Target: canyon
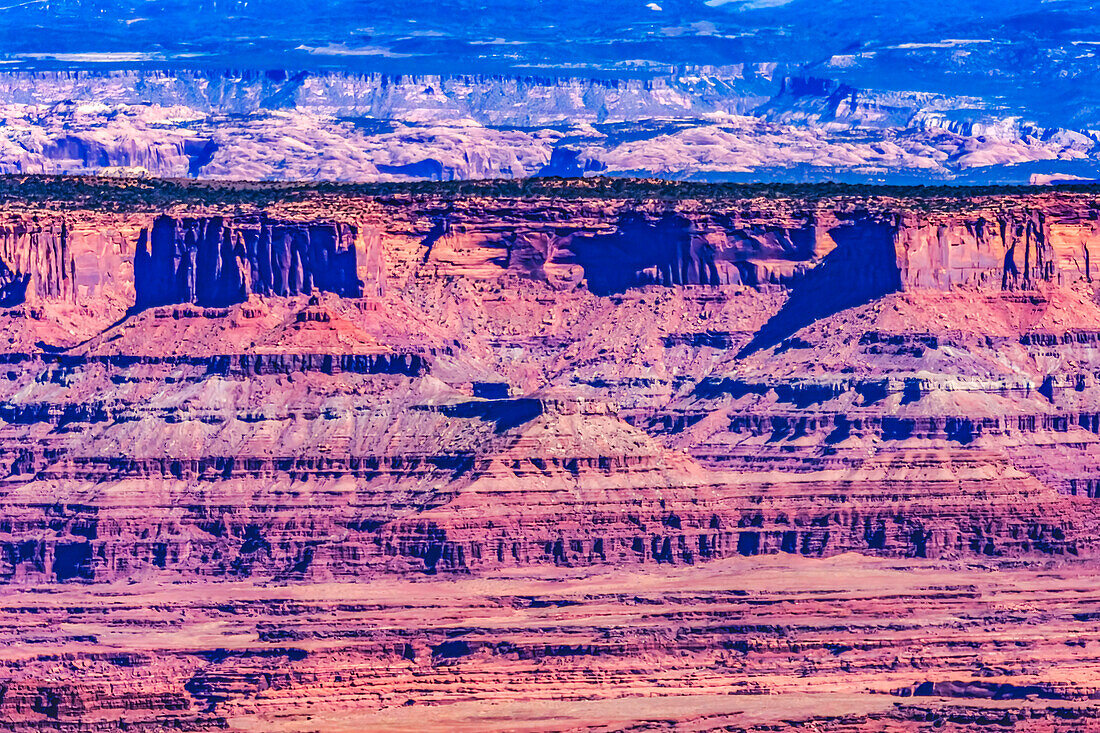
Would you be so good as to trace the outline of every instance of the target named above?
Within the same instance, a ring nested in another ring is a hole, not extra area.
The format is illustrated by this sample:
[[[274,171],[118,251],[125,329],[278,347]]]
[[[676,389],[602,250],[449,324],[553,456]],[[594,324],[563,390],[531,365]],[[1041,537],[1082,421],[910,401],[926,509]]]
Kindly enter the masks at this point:
[[[976,188],[727,185],[602,178],[361,185],[209,182],[13,176],[0,179],[0,730],[216,730],[1100,730],[1099,558],[1100,434],[1100,191],[1092,187]]]
[[[868,88],[836,81],[825,68],[819,77],[802,68],[762,61],[717,67],[688,68],[639,78],[552,75],[339,73],[303,70],[235,71],[74,69],[70,70],[0,70],[0,174],[88,174],[209,179],[370,182],[597,175],[646,176],[691,180],[1015,183],[1097,178],[1100,153],[1095,125],[1044,123],[970,95]]]

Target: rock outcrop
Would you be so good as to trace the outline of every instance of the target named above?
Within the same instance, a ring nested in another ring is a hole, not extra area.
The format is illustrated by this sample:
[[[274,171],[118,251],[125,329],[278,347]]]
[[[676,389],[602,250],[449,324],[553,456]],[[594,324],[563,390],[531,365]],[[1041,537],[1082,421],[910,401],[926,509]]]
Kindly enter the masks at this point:
[[[811,189],[779,192],[689,186],[658,199],[649,183],[551,182],[516,191],[411,188],[279,190],[241,184],[173,189],[165,206],[162,185],[52,180],[45,190],[13,182],[0,216],[0,584],[10,590],[0,634],[26,637],[2,659],[2,720],[20,729],[98,724],[200,729],[284,719],[303,724],[335,700],[366,727],[392,727],[406,698],[452,708],[455,679],[478,705],[497,692],[506,700],[562,694],[597,705],[690,677],[727,696],[841,694],[819,723],[916,726],[935,700],[1023,700],[1011,714],[1089,726],[1090,711],[1065,708],[1096,693],[1095,666],[1084,652],[1061,675],[1059,650],[1082,639],[1066,612],[1090,618],[1088,596],[1045,595],[1050,576],[1091,578],[1097,564],[1100,425],[1100,318],[1090,259],[1100,237],[1092,193],[934,195]],[[985,577],[1028,586],[1025,616],[1004,615],[1003,588],[989,599]],[[465,593],[463,583],[478,584],[479,610],[423,600]],[[726,700],[703,717],[726,723],[746,711]],[[846,568],[854,575],[818,586],[820,568]],[[401,609],[364,591],[412,594]],[[968,726],[986,712],[936,711]],[[728,579],[741,575],[769,584],[750,593]],[[1041,642],[1025,630],[1057,616]],[[538,677],[551,659],[558,683]],[[926,614],[909,625],[908,602]]]
[[[654,68],[643,78],[608,78],[516,75],[438,75],[236,70],[29,71],[6,65],[0,81],[0,174],[80,174],[233,180],[447,181],[606,173],[696,180],[889,181],[897,183],[1067,181],[1098,177],[1100,150],[1088,106],[1071,101],[1058,124],[1048,94],[1029,120],[998,91],[984,101],[968,96],[859,88],[836,80],[784,75],[795,69],[769,61],[725,67],[680,68],[667,74]],[[1092,72],[1082,58],[1080,67],[1047,72],[1067,84],[1059,98],[1077,100]],[[812,59],[814,69],[854,67],[879,56],[843,54]],[[360,55],[336,44],[324,49],[298,46],[307,67],[313,54],[335,52],[342,66]],[[971,85],[984,86],[989,68],[1004,68],[1006,58],[986,61]],[[978,57],[976,44],[965,46],[948,66],[956,73],[959,59]],[[527,44],[509,45],[512,62]],[[694,35],[664,36],[665,45]],[[856,77],[876,78],[865,70]]]
[[[68,245],[68,237],[63,223],[55,220],[42,221],[35,217],[13,217],[0,227],[0,304],[8,307],[24,302],[29,298],[33,301],[43,299],[72,300],[74,295],[75,263]]]

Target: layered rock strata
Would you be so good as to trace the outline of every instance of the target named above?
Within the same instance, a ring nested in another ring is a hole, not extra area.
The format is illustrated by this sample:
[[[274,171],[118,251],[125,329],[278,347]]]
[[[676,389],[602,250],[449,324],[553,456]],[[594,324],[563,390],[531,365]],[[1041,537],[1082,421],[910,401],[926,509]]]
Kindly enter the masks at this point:
[[[971,727],[998,711],[1011,725],[1092,726],[1087,598],[1062,601],[1039,570],[1090,579],[1095,572],[1100,414],[1100,309],[1092,281],[1100,207],[1090,191],[988,193],[684,188],[675,196],[644,183],[557,182],[522,190],[397,188],[276,190],[242,185],[175,189],[166,205],[160,189],[53,179],[13,183],[0,214],[0,580],[17,597],[0,632],[16,635],[48,618],[7,656],[0,708],[9,729],[115,725],[186,728],[303,725],[332,703],[366,727],[412,725],[395,705],[430,703],[433,727],[558,694],[586,703],[572,726],[649,724],[621,712],[622,698],[702,684],[700,726],[782,726],[756,697],[766,692],[836,705],[814,722],[838,730],[910,729],[937,716]],[[506,623],[491,610],[442,605],[420,626],[361,590],[466,594],[466,582],[522,616]],[[982,635],[1009,592],[986,605],[983,576],[1028,585],[1030,621],[998,616],[1013,655]],[[856,572],[810,613],[830,618],[792,625],[800,592],[821,572]],[[744,603],[719,572],[771,568],[783,586]],[[80,615],[127,583],[141,584],[84,631],[54,621]],[[558,597],[540,579],[585,584],[590,573],[616,589]],[[155,605],[164,641],[117,630]],[[866,567],[900,588],[888,599],[858,596]],[[176,599],[186,586],[211,599],[241,593],[202,609]],[[927,618],[899,626],[907,602],[930,603]],[[918,588],[893,574],[895,566],[936,577]],[[1056,617],[1040,644],[1026,629]],[[42,590],[64,594],[57,607],[34,600]],[[645,621],[624,607],[666,608]],[[203,637],[181,652],[175,634]],[[754,701],[718,703],[732,691]]]
[[[1094,585],[1071,569],[949,565],[845,556],[822,561],[758,558],[719,561],[670,573],[652,569],[614,569],[585,574],[558,568],[528,577],[509,575],[428,583],[377,577],[370,583],[267,586],[245,581],[202,586],[139,584],[64,585],[48,595],[29,588],[11,589],[0,612],[1,669],[6,682],[0,712],[7,728],[117,730],[122,719],[130,730],[535,730],[643,729],[676,726],[707,730],[778,731],[1046,730],[1060,732],[1097,731],[1098,649],[1094,623],[1099,599]]]

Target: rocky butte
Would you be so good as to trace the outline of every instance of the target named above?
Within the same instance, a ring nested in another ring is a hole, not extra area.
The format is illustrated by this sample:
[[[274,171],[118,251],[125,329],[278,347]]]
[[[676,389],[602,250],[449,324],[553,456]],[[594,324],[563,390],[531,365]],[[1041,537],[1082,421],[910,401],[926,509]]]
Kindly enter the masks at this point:
[[[359,730],[1100,730],[1100,528],[1095,505],[1100,489],[1100,188],[958,189],[734,186],[596,179],[447,184],[265,185],[22,177],[0,180],[0,730]]]

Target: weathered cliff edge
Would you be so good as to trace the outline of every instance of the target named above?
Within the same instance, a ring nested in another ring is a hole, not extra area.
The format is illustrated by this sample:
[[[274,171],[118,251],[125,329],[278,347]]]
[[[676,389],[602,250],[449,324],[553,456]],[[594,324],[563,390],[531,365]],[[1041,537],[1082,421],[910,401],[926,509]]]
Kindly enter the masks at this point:
[[[291,295],[315,289],[352,297],[360,295],[355,269],[373,267],[376,280],[386,246],[408,240],[425,248],[422,259],[441,275],[475,277],[511,273],[568,289],[582,284],[600,296],[646,285],[791,285],[818,266],[864,295],[879,291],[968,288],[984,291],[1032,290],[1044,283],[1068,286],[1091,282],[1100,230],[1096,200],[1089,194],[1057,193],[976,196],[909,198],[875,195],[807,199],[741,196],[715,199],[649,200],[596,191],[563,199],[548,195],[520,198],[493,195],[489,184],[481,192],[458,196],[354,193],[315,196],[317,207],[333,206],[334,219],[308,209],[295,211],[293,219],[279,219],[261,211],[238,215],[222,213],[241,204],[196,202],[195,210],[182,216],[151,212],[137,200],[132,213],[42,211],[13,201],[0,226],[0,249],[6,281],[4,295],[9,302],[62,300],[95,306],[98,285],[107,272],[119,278],[118,287],[144,290],[137,305],[191,302],[205,306],[244,301],[246,294]],[[388,266],[405,265],[408,253],[400,252]]]

